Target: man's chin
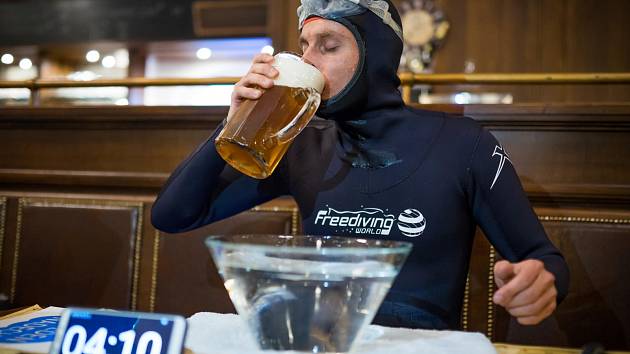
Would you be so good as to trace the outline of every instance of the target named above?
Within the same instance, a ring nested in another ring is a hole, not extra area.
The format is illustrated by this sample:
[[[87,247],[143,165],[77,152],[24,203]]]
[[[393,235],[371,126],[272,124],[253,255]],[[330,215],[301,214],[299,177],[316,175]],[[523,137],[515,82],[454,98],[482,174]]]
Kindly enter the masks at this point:
[[[332,94],[328,87],[329,86],[325,86],[322,93],[321,94],[321,100],[324,101],[328,100],[335,96],[338,92]]]

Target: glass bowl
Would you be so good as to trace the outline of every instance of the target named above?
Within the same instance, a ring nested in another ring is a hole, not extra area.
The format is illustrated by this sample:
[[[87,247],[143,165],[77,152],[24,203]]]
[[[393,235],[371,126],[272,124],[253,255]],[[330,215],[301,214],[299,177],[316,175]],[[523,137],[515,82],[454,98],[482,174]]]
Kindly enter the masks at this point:
[[[365,326],[371,322],[411,249],[411,243],[392,241],[332,236],[245,235],[209,236],[206,241],[233,304],[263,350],[288,350],[315,353],[340,353],[350,351],[353,343]]]

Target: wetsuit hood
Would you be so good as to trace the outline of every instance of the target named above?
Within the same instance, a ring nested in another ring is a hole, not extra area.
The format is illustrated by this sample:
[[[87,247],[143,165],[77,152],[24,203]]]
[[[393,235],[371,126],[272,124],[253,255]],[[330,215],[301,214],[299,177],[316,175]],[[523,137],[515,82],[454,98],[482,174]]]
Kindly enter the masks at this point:
[[[342,91],[336,95],[322,102],[317,113],[318,117],[340,121],[364,119],[373,111],[391,107],[402,106],[403,102],[398,88],[400,83],[397,73],[403,46],[401,29],[399,34],[394,28],[402,29],[400,17],[395,7],[390,0],[377,1],[383,10],[387,11],[386,20],[361,5],[357,5],[357,11],[348,11],[349,16],[333,12],[326,12],[325,8],[335,1],[319,1],[321,10],[311,15],[325,18],[342,24],[352,32],[357,42],[359,50],[359,61],[353,77]],[[304,0],[303,7],[318,1]],[[354,6],[354,1],[350,0],[336,1],[345,2],[350,6]],[[389,25],[385,21],[389,21],[393,24]],[[300,28],[304,25],[302,20]]]
[[[415,124],[417,116],[411,113],[405,106],[398,88],[400,83],[397,73],[403,46],[401,19],[391,0],[302,0],[303,7],[310,7],[311,15],[338,22],[347,28],[353,33],[359,48],[359,63],[351,80],[341,92],[322,103],[317,113],[319,117],[334,121],[338,132],[338,144],[337,149],[343,160],[349,163],[352,167],[377,170],[392,166],[377,184],[386,186],[405,177],[417,167],[419,162],[418,150],[412,148],[419,137],[435,132],[431,128],[418,133]],[[328,11],[336,4],[355,8],[355,12],[342,12]],[[310,18],[298,9],[298,14],[304,21]]]

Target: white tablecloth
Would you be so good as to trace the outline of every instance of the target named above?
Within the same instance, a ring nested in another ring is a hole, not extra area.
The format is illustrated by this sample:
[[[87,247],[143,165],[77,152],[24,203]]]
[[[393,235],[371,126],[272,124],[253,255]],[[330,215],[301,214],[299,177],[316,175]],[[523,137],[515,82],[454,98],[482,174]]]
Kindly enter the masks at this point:
[[[491,342],[482,333],[476,333],[453,331],[437,331],[382,327],[383,326],[370,325],[358,340],[352,353],[357,354],[415,354],[420,353],[443,354],[497,354]],[[189,327],[185,346],[196,354],[250,354],[267,353],[258,349],[253,339],[240,318],[234,314],[198,313],[188,319]]]

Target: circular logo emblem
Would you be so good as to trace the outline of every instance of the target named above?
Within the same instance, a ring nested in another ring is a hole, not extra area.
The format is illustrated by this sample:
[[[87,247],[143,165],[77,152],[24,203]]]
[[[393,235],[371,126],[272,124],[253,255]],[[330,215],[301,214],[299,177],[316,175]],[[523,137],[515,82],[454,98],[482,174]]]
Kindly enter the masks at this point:
[[[409,237],[415,237],[420,236],[423,232],[426,226],[426,220],[422,214],[418,210],[414,209],[407,209],[398,216],[398,223],[397,225],[402,234]]]

